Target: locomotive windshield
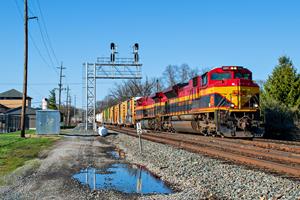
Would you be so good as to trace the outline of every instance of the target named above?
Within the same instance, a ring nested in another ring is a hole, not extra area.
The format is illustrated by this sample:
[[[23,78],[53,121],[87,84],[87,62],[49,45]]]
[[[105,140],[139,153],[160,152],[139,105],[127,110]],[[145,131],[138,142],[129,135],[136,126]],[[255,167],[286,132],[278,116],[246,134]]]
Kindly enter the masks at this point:
[[[227,73],[212,73],[211,78],[211,80],[222,80],[231,79],[232,77],[231,78],[231,73],[229,72],[225,72]]]
[[[251,74],[247,73],[243,73],[237,72],[234,74],[234,78],[237,79],[244,79],[251,80]]]

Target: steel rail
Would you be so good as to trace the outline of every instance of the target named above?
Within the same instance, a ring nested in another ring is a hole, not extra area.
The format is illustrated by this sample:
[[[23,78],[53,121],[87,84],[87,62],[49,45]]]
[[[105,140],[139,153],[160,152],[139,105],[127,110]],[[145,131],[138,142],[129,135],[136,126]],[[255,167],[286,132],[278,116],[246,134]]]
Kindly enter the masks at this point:
[[[181,138],[186,139],[188,138],[194,140],[211,142],[229,145],[234,146],[239,145],[244,148],[244,145],[250,146],[252,148],[261,149],[259,150],[264,151],[264,149],[268,149],[274,151],[274,152],[279,151],[284,153],[285,152],[287,153],[287,157],[289,155],[293,155],[300,154],[300,144],[299,146],[293,145],[279,144],[275,144],[271,142],[270,143],[264,142],[260,142],[248,140],[236,139],[219,138],[215,137],[208,137],[197,135],[180,134],[176,136]],[[175,135],[168,133],[164,133],[164,135]]]
[[[285,141],[285,143],[279,143],[278,140],[275,144],[273,140],[266,139],[262,141],[253,140],[237,139],[233,139],[214,137],[208,137],[200,135],[182,134],[180,134],[181,136],[178,135],[178,137],[195,139],[196,140],[214,141],[228,142],[230,143],[241,144],[250,145],[267,149],[273,149],[281,151],[289,152],[293,153],[300,154],[300,142],[297,147],[297,142],[292,142],[292,144],[288,145],[290,141]],[[158,133],[162,133],[165,135],[175,135],[168,132],[160,132]]]
[[[192,144],[200,145],[224,150],[225,151],[229,151],[235,153],[243,154],[248,156],[261,157],[272,160],[276,160],[276,161],[289,163],[300,164],[300,154],[293,153],[289,153],[276,150],[272,150],[259,147],[254,147],[250,145],[246,145],[234,143],[226,142],[228,141],[213,140],[201,141],[201,139],[186,139],[186,138],[183,140]],[[163,135],[159,137],[163,137],[167,139],[173,139],[168,136]],[[178,139],[183,139],[181,138],[175,138]]]
[[[219,147],[214,146],[210,146],[206,143],[199,144],[199,141],[191,141],[174,138],[166,137],[161,135],[155,134],[147,134],[142,134],[142,138],[148,140],[159,143],[167,144],[193,152],[200,153],[214,157],[232,161],[240,164],[244,164],[268,170],[274,172],[288,174],[294,177],[300,178],[300,166],[291,166],[291,164],[287,164],[279,163],[275,161],[276,159],[267,160],[263,160],[261,157],[257,158],[253,157],[253,153],[249,154],[250,155],[240,153],[238,148],[237,151],[231,152],[226,151],[227,147],[224,147],[224,149],[218,149]],[[117,132],[124,133],[131,136],[138,137],[134,130],[126,129],[118,129],[109,127],[107,128]],[[287,159],[285,162],[289,162]]]

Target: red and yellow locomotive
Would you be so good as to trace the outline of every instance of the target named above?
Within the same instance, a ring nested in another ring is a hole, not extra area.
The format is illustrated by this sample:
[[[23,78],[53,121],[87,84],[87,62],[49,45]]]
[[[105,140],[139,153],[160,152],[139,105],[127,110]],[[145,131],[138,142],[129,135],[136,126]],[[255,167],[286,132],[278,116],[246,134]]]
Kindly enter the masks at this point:
[[[261,125],[259,107],[259,86],[252,81],[252,72],[245,68],[237,66],[225,66],[213,69],[201,76],[197,76],[187,83],[181,83],[173,86],[165,90],[152,95],[148,97],[143,97],[137,100],[136,111],[136,120],[141,122],[144,128],[158,130],[184,132],[197,133],[205,135],[218,135],[228,137],[259,137],[263,136],[264,130]]]

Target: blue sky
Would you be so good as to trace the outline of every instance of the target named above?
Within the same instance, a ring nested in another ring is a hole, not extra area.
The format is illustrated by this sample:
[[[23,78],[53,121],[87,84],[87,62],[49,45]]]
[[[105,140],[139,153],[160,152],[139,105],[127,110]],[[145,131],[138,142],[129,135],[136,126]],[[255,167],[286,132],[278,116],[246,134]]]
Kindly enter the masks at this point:
[[[150,1],[134,0],[39,0],[50,39],[58,61],[63,61],[65,68],[66,66],[64,84],[70,83],[72,97],[77,96],[77,106],[81,106],[82,96],[82,62],[94,62],[96,57],[110,55],[109,44],[113,41],[118,44],[118,49],[121,57],[131,56],[130,46],[136,42],[140,43],[140,55],[143,66],[143,76],[154,77],[160,76],[166,65],[186,63],[192,67],[205,68],[226,65],[239,65],[247,67],[253,71],[254,79],[266,79],[277,62],[277,58],[282,55],[290,56],[299,72],[300,58],[299,52],[300,48],[300,1],[296,0],[225,0],[191,0],[187,1],[171,0],[154,0]],[[0,13],[0,25],[1,29],[0,46],[1,73],[0,86],[0,92],[13,88],[22,91],[23,71],[23,22],[16,5],[17,3],[23,13],[23,0],[7,0],[1,2]],[[29,29],[34,41],[29,40],[29,81],[28,94],[33,98],[34,106],[38,106],[42,98],[49,96],[49,90],[57,86],[59,77],[55,71],[58,64],[52,55],[53,65],[47,55],[47,51],[43,44],[36,20],[30,20]],[[116,82],[112,80],[107,81],[98,80],[97,98],[102,99]],[[39,17],[39,22],[43,26],[37,0],[28,0],[31,13]],[[38,46],[42,55],[48,64],[44,62],[35,48],[33,42]]]

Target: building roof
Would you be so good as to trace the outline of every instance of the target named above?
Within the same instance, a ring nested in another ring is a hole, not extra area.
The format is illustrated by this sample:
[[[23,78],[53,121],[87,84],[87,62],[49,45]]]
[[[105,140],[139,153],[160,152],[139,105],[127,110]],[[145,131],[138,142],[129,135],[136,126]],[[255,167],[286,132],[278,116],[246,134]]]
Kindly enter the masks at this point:
[[[17,90],[16,89],[12,89],[7,91],[6,91],[2,93],[0,93],[0,99],[7,98],[11,99],[15,98],[19,99],[22,98],[23,94]],[[27,99],[32,99],[31,97],[27,96]]]

